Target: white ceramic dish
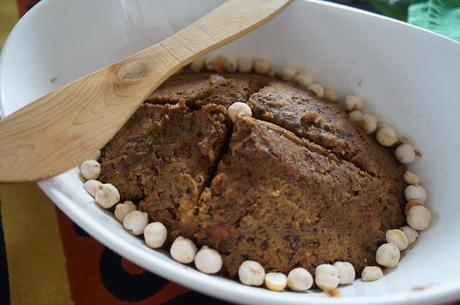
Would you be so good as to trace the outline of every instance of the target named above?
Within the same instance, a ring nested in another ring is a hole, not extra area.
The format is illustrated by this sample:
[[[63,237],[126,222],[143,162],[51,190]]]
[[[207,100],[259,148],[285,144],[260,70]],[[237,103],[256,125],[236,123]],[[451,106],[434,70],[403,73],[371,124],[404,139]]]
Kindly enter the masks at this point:
[[[375,15],[324,2],[298,0],[274,21],[218,52],[234,56],[264,56],[274,60],[277,66],[286,64],[312,70],[320,84],[338,89],[339,93],[354,92],[368,98],[367,111],[375,112],[382,119],[393,124],[404,134],[409,136],[423,150],[424,158],[416,164],[414,169],[422,178],[429,191],[429,202],[435,216],[432,228],[422,234],[415,248],[409,251],[396,269],[388,272],[382,280],[371,283],[358,282],[341,290],[341,298],[330,298],[318,293],[275,293],[259,288],[246,287],[227,279],[205,275],[171,260],[167,255],[146,248],[141,241],[123,230],[120,225],[111,215],[94,204],[90,196],[84,191],[76,169],[38,184],[46,193],[70,218],[105,245],[134,262],[168,279],[210,295],[236,302],[256,304],[415,304],[441,303],[460,298],[460,242],[460,205],[460,137],[460,104],[458,90],[460,83],[460,44],[426,31]],[[4,47],[0,66],[1,109],[5,116],[56,87],[161,40],[217,6],[223,0],[97,0],[43,0],[17,24]]]

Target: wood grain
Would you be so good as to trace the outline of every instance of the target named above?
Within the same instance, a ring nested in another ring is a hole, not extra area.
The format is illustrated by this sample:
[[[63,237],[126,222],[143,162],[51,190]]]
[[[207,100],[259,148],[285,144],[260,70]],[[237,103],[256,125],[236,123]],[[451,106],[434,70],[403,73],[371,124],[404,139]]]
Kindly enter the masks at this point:
[[[169,77],[198,57],[228,43],[258,27],[273,17],[289,4],[291,0],[229,0],[204,17],[165,40],[125,59],[57,89],[0,121],[0,182],[36,181],[50,177],[76,166],[106,144],[124,124],[148,95]]]

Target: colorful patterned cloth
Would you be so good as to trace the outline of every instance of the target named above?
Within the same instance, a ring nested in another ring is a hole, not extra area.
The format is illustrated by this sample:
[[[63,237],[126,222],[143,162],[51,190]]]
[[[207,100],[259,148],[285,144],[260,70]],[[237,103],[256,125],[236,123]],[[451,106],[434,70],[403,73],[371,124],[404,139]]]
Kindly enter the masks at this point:
[[[0,186],[1,221],[0,226],[0,305],[88,305],[92,304],[119,305],[131,304],[146,305],[162,304],[166,305],[205,304],[229,304],[188,290],[140,268],[106,248],[73,223],[51,203],[36,185],[32,184]]]
[[[0,187],[0,305],[87,305],[94,304],[113,305],[132,304],[139,305],[156,304],[181,305],[190,304],[224,305],[228,303],[199,294],[172,283],[140,268],[103,246],[74,224],[51,203],[35,184],[24,184],[22,185],[4,185]],[[39,0],[17,0],[21,16]],[[366,1],[339,0],[339,2],[367,9],[374,8]]]

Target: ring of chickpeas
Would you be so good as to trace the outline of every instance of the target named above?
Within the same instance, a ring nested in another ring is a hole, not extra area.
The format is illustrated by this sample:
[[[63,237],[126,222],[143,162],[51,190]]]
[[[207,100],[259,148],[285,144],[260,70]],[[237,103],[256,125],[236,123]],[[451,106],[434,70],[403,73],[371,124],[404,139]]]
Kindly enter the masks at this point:
[[[410,171],[406,171],[402,177],[407,185],[404,193],[407,203],[404,211],[408,225],[386,231],[386,242],[378,247],[376,254],[376,262],[381,266],[366,266],[361,272],[361,280],[365,282],[374,281],[384,277],[381,267],[392,268],[398,265],[401,251],[405,250],[416,241],[419,235],[418,231],[424,230],[429,227],[432,217],[430,210],[426,207],[427,193],[418,176]],[[352,284],[356,276],[355,269],[350,262],[337,261],[332,264],[323,264],[316,267],[313,277],[309,271],[301,267],[294,268],[286,275],[280,272],[265,272],[264,268],[258,261],[248,260],[239,265],[238,278],[242,284],[250,286],[264,286],[271,291],[282,291],[287,288],[292,291],[305,292],[312,288],[314,283],[321,290],[330,290],[342,285]],[[103,209],[109,209],[115,206],[114,215],[127,231],[134,235],[143,236],[146,246],[155,249],[163,247],[167,239],[167,228],[160,222],[149,222],[147,213],[139,211],[134,203],[130,201],[120,202],[120,194],[114,185],[98,181],[102,165],[96,160],[85,160],[80,166],[80,172],[85,181],[83,187]],[[403,140],[392,127],[383,122],[379,122],[375,116],[363,112],[364,100],[356,95],[346,95],[343,101],[343,108],[348,112],[350,120],[356,124],[367,134],[374,134],[377,142],[384,147],[393,149],[395,158],[403,164],[409,164],[415,161],[420,154],[413,145]],[[173,259],[182,264],[194,264],[198,271],[208,274],[218,274],[222,268],[222,258],[219,252],[204,245],[199,251],[193,241],[180,235],[171,243],[170,254]],[[264,75],[272,75],[272,63],[264,58],[242,58],[235,60],[222,56],[211,58],[198,58],[189,65],[190,70],[197,73],[204,71],[223,73],[227,72],[254,73]],[[298,71],[290,65],[276,71],[275,75],[285,81],[295,82],[319,97],[331,102],[338,102],[338,93],[331,89],[325,89],[314,81],[314,75],[309,71]],[[252,117],[252,110],[246,103],[237,102],[228,107],[228,116],[232,121],[241,116]],[[101,156],[99,151],[96,155]]]

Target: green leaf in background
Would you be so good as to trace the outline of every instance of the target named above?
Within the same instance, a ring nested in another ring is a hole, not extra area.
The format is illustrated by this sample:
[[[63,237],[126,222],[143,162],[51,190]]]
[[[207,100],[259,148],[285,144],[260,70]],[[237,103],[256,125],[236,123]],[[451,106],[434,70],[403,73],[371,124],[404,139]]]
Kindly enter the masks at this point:
[[[460,42],[460,0],[429,0],[427,1],[420,1],[409,6],[408,13],[408,22],[415,25],[428,29],[451,38]]]
[[[365,3],[369,4],[378,12],[389,17],[395,18],[427,29],[449,37],[460,42],[460,0],[356,0],[357,3]]]
[[[415,1],[409,0],[368,0],[369,3],[380,13],[386,16],[398,19],[403,21],[407,21],[407,13],[409,5]]]

